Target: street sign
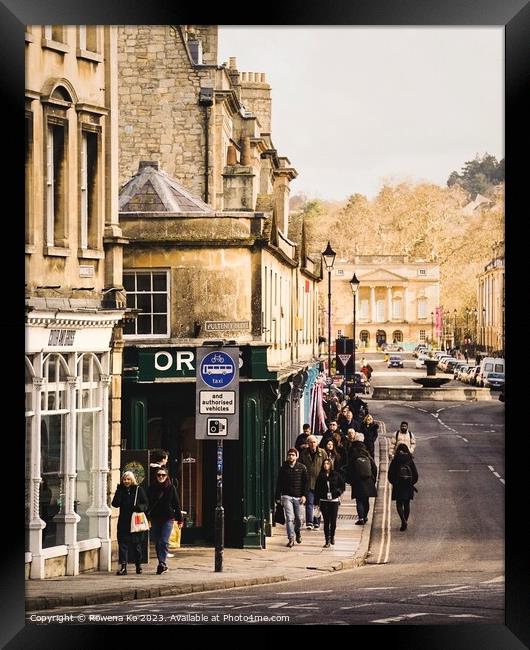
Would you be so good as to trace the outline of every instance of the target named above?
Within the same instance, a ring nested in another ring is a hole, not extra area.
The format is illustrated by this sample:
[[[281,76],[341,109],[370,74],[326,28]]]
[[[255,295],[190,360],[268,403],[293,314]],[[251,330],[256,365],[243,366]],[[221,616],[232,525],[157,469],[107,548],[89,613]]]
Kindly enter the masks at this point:
[[[337,354],[337,356],[340,360],[341,361],[343,366],[346,366],[348,362],[352,357],[352,355],[350,354]]]
[[[196,402],[196,439],[204,439],[235,440],[239,439],[239,347],[224,347],[218,348],[202,347],[197,349]]]

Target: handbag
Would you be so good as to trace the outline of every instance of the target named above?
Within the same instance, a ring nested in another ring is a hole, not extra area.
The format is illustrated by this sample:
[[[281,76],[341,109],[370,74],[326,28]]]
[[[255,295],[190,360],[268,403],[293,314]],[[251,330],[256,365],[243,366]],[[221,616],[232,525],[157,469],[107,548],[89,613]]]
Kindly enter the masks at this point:
[[[131,516],[131,533],[143,532],[149,530],[149,524],[145,512],[133,512]],[[138,492],[138,486],[136,489],[134,504],[134,508],[136,505],[137,498]]]
[[[274,522],[278,524],[285,524],[285,514],[284,509],[281,503],[277,504],[276,505],[274,516]]]
[[[169,537],[168,543],[168,547],[171,551],[181,547],[181,528],[176,520],[175,522],[174,520],[172,530]]]

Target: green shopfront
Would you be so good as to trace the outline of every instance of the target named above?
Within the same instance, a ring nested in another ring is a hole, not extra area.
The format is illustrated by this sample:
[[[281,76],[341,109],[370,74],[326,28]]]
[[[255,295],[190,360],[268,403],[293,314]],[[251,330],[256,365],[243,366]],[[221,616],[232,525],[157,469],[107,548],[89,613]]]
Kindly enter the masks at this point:
[[[186,511],[182,540],[184,544],[196,543],[213,544],[214,538],[216,441],[195,440],[195,366],[196,348],[179,345],[125,345],[122,396],[122,456],[127,459],[136,449],[139,453],[158,448],[168,449],[170,474],[177,481],[182,510]],[[225,511],[225,546],[230,547],[262,548],[271,532],[274,490],[277,473],[286,453],[301,429],[301,423],[307,410],[306,396],[317,374],[318,362],[301,364],[274,373],[267,369],[267,345],[252,343],[240,346],[239,441],[226,440],[224,446],[224,469],[223,504]]]

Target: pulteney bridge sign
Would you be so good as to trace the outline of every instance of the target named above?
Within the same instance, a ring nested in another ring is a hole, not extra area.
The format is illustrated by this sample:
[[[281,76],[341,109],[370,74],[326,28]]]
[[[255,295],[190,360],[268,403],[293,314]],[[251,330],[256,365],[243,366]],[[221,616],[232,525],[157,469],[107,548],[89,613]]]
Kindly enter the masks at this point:
[[[224,347],[220,348],[202,347],[197,349],[196,372],[196,439],[239,440],[239,347]]]

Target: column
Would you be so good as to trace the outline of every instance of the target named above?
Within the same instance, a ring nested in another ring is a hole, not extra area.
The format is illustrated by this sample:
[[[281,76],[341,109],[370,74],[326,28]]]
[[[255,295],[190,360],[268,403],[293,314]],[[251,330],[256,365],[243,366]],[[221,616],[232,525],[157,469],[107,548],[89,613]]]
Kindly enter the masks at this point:
[[[68,414],[64,450],[64,477],[63,481],[64,497],[61,513],[56,516],[58,533],[60,529],[59,524],[62,524],[62,540],[59,533],[57,542],[67,545],[67,556],[66,575],[77,575],[79,571],[79,557],[77,541],[77,524],[80,520],[80,516],[74,511],[74,503],[76,492],[76,459],[77,425],[76,398],[78,387],[78,378],[74,376],[68,376],[68,393],[67,402]]]
[[[375,291],[375,287],[371,286],[373,287],[370,287],[370,296],[371,318],[371,322],[374,323],[376,322],[376,312]]]
[[[402,318],[403,322],[407,322],[407,310],[408,292],[408,288],[405,286],[403,289],[403,299],[402,314]]]
[[[44,381],[42,377],[33,377],[33,396],[34,414],[32,428],[31,451],[31,488],[29,522],[29,550],[32,556],[30,575],[30,579],[43,579],[45,570],[45,560],[42,554],[42,531],[45,527],[45,522],[40,518],[39,509],[41,474],[41,437],[40,433],[41,421],[41,394]]]
[[[390,321],[392,320],[392,287],[388,286],[387,289],[387,320]]]
[[[92,499],[93,507],[90,514],[94,516],[94,531],[93,536],[101,538],[101,547],[99,555],[99,571],[111,571],[111,544],[109,522],[111,511],[107,504],[108,449],[109,397],[109,389],[111,382],[111,376],[103,373],[100,377],[102,388],[102,408],[99,415],[99,421],[94,434],[96,438],[93,445],[96,451],[96,461],[92,470],[94,478],[94,491]]]

